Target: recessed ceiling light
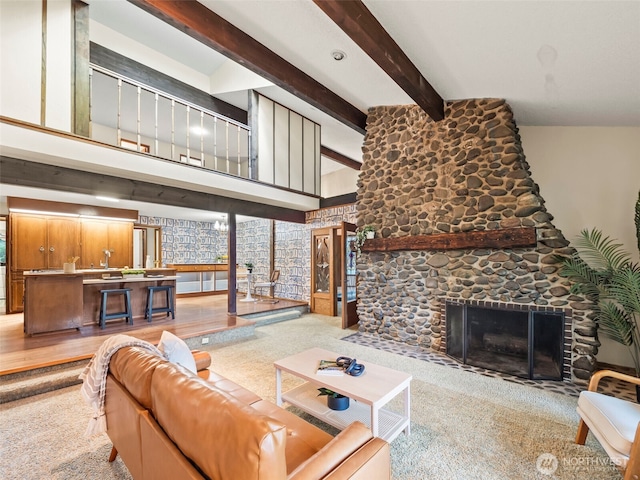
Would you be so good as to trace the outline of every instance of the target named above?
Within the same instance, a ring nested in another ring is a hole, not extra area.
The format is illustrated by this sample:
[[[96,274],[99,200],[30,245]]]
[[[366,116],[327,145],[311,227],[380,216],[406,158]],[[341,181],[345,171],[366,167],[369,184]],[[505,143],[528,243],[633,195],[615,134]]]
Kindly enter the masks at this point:
[[[334,60],[339,61],[340,61],[346,58],[346,54],[342,51],[338,50],[335,50],[331,52],[331,54]]]

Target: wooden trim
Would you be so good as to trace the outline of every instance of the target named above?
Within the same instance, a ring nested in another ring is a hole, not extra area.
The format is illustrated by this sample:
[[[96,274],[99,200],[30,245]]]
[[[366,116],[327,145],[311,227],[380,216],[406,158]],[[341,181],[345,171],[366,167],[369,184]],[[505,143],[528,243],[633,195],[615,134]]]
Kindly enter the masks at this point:
[[[346,205],[355,204],[357,195],[354,191],[354,193],[350,193],[332,197],[324,198],[321,199],[319,209],[327,208]]]
[[[408,251],[414,250],[437,251],[456,250],[472,248],[492,248],[496,249],[535,246],[537,242],[535,228],[531,227],[516,228],[443,234],[421,235],[387,238],[377,238],[366,240],[361,248],[362,252],[375,252]]]
[[[222,295],[227,295],[228,291],[226,290],[219,290],[215,291],[196,292],[182,293],[176,293],[176,298],[180,298],[199,297],[203,296]]]
[[[229,265],[237,265],[237,226],[235,213],[229,211],[228,218],[228,246],[227,251],[228,257],[227,261]],[[229,269],[228,276],[228,280],[227,313],[230,315],[237,315],[237,267]]]
[[[47,10],[48,6],[47,4],[48,0],[42,0],[42,6],[41,13],[42,11],[41,28],[41,87],[40,96],[41,100],[40,117],[40,124],[45,127],[46,123],[46,106],[47,90],[46,86],[47,80],[47,35],[48,25],[47,21],[48,19]]]
[[[26,210],[51,215],[60,214],[97,217],[119,218],[125,220],[138,221],[138,210],[122,209],[60,202],[14,197],[7,197],[7,204],[9,211],[15,209]],[[30,212],[20,212],[24,214]]]
[[[111,195],[123,199],[163,205],[168,205],[201,210],[223,212],[237,212],[244,215],[305,224],[305,212],[297,210],[227,197],[175,187],[167,186],[141,181],[77,170],[7,157],[0,156],[0,182],[9,184],[64,191],[90,195]]]
[[[72,116],[73,132],[79,135],[90,137],[90,82],[89,51],[90,47],[89,34],[89,5],[79,0],[74,0],[72,5],[73,39],[72,74]]]
[[[128,0],[133,4],[180,30],[282,88],[364,135],[366,126],[366,114],[290,63],[218,15],[201,3],[193,1],[143,0]]]
[[[360,0],[313,0],[316,5],[326,14],[406,92],[435,122],[444,119],[444,101],[378,21]]]
[[[360,170],[363,164],[329,148],[321,145],[321,155],[325,156],[330,159],[355,170]]]

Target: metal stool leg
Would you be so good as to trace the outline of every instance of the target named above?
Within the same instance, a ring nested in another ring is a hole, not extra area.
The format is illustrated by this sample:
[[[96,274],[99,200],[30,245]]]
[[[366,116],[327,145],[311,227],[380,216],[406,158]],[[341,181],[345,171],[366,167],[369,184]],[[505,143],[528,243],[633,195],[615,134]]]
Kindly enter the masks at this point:
[[[101,329],[104,329],[106,324],[105,319],[106,315],[107,301],[107,294],[106,292],[102,292],[101,297],[101,303],[99,321],[99,325]]]
[[[131,300],[130,291],[128,290],[124,292],[125,294],[125,311],[127,314],[127,323],[133,325],[133,320],[131,304]]]

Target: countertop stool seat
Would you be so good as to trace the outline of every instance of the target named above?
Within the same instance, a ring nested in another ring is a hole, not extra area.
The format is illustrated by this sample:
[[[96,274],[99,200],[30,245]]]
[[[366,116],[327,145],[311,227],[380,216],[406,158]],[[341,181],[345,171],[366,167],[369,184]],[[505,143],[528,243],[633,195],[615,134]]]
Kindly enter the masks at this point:
[[[133,324],[133,320],[131,304],[131,288],[123,288],[121,289],[108,289],[100,290],[101,294],[101,301],[99,321],[100,328],[104,330],[106,320],[121,318],[126,318],[126,323]],[[124,310],[122,311],[107,313],[108,296],[115,296],[122,295],[124,306]]]
[[[145,310],[145,317],[149,323],[151,322],[153,314],[166,312],[167,317],[170,313],[173,319],[175,319],[174,303],[173,301],[174,297],[173,292],[174,287],[171,285],[163,285],[159,286],[149,286],[148,289],[147,306]],[[155,292],[165,292],[166,298],[165,306],[159,307],[153,307],[154,297]]]

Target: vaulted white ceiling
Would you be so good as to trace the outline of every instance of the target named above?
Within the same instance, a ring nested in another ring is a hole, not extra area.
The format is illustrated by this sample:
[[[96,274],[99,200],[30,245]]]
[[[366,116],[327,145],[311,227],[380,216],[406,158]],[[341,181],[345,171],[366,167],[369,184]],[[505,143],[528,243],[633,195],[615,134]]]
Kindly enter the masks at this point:
[[[640,126],[640,1],[476,0],[363,0],[366,6],[441,96],[446,100],[486,97],[503,97],[511,104],[518,125],[558,126]],[[415,103],[364,52],[310,0],[199,0],[207,7],[297,67],[364,112],[372,106]],[[322,125],[322,144],[353,159],[361,160],[362,135],[285,91],[228,60],[223,56],[124,0],[89,0],[93,41],[111,37],[107,46],[140,61],[140,45],[146,50],[146,56],[164,64],[166,73],[187,82],[239,107],[246,108],[248,88],[253,88]],[[331,55],[334,50],[345,52],[346,58],[338,63]]]
[[[501,97],[510,102],[519,125],[585,125],[618,126],[640,125],[640,1],[568,1],[416,0],[363,0],[366,6],[445,100],[478,97]],[[206,6],[363,111],[372,106],[415,103],[310,0],[199,0]],[[196,41],[122,0],[91,0],[91,18],[215,80],[225,59]],[[323,124],[323,144],[347,155],[358,154],[361,135],[338,131],[346,128],[277,87],[261,87],[262,92]],[[215,95],[240,104],[246,97],[235,92],[216,92]],[[337,63],[330,54],[334,49],[345,52],[347,58]]]

